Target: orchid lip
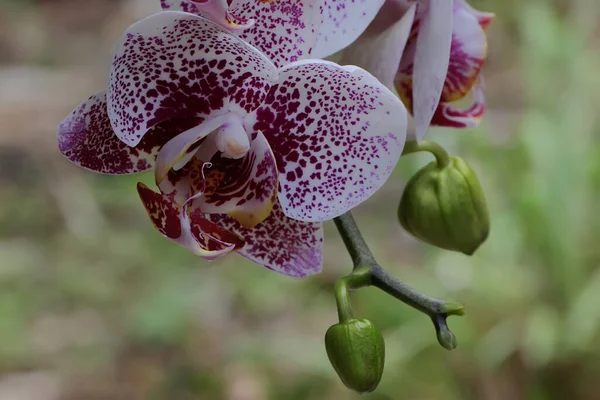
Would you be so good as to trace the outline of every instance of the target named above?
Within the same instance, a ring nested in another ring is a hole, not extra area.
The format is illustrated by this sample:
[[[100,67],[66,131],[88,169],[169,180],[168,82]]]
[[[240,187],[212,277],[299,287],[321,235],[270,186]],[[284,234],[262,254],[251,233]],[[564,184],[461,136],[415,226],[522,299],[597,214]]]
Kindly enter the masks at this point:
[[[269,215],[277,198],[278,186],[278,173],[274,154],[263,134],[259,130],[244,158],[236,159],[225,157],[223,153],[215,158],[211,171],[217,179],[213,180],[215,189],[206,193],[208,195],[198,199],[197,205],[207,214],[227,214],[233,217],[245,228],[252,228],[266,219]],[[202,173],[204,181],[207,182],[212,178]],[[238,128],[237,132],[246,132]]]
[[[160,233],[177,243],[187,248],[195,254],[211,261],[233,251],[238,250],[243,247],[244,241],[240,236],[221,227],[207,220],[198,210],[191,212],[189,206],[194,199],[202,195],[202,191],[198,194],[190,198],[184,203],[180,205],[173,201],[173,194],[156,193],[140,182],[137,187],[140,198],[146,209],[151,220]]]

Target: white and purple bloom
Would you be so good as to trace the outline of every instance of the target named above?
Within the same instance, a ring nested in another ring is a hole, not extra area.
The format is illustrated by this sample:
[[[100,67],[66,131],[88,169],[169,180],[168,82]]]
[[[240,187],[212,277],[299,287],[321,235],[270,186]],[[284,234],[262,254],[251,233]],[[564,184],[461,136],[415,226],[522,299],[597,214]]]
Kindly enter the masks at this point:
[[[366,71],[357,67],[343,67],[327,61],[305,60],[278,67],[258,49],[215,23],[192,13],[165,11],[132,25],[120,40],[112,64],[107,91],[93,96],[74,110],[58,128],[59,149],[71,161],[87,169],[106,174],[126,174],[140,172],[154,167],[159,193],[140,183],[137,190],[154,225],[163,235],[208,259],[215,259],[234,250],[251,260],[286,275],[303,276],[318,272],[322,264],[322,221],[339,216],[368,198],[387,180],[402,152],[406,134],[406,109],[398,98]]]
[[[281,67],[287,63],[309,58],[324,58],[350,45],[367,27],[376,15],[385,0],[169,0],[160,0],[163,10],[176,10],[199,14],[230,30],[236,35],[258,48],[271,59],[276,66]]]
[[[477,126],[485,110],[485,105],[480,74],[487,56],[487,41],[485,31],[495,15],[477,11],[464,0],[386,0],[375,19],[359,39],[343,52],[342,62],[356,64],[368,70],[389,88],[395,88],[415,120],[415,137],[421,139],[430,125],[445,126],[459,128]],[[468,95],[472,97],[472,104],[465,109],[458,108],[454,103]]]

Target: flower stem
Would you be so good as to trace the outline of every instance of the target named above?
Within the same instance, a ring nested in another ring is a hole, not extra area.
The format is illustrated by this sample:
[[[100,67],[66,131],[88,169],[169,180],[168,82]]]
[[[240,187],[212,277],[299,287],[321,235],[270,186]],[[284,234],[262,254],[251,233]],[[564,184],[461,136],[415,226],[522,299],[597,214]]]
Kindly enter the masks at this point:
[[[402,155],[405,155],[417,152],[426,151],[432,153],[435,157],[439,167],[442,168],[448,166],[450,162],[450,158],[448,154],[445,149],[435,142],[425,141],[418,142],[414,141],[406,141],[404,149]]]
[[[363,237],[350,211],[334,219],[334,222],[351,257],[354,266],[354,270],[363,266],[369,266],[377,264],[374,257]]]
[[[355,270],[349,275],[339,279],[336,283],[335,288],[335,295],[337,306],[339,321],[344,322],[354,318],[349,296],[349,290],[356,289],[371,285],[371,277],[368,268],[364,270]]]
[[[430,317],[436,330],[438,341],[443,347],[450,350],[455,348],[457,344],[456,338],[447,325],[446,318],[451,315],[464,315],[464,306],[459,303],[446,301],[428,296],[419,292],[385,271],[375,260],[373,255],[365,241],[351,213],[348,212],[334,219],[337,228],[345,244],[354,264],[353,272],[336,283],[336,299],[338,303],[338,313],[341,321],[352,318],[352,313],[348,293],[348,288],[355,288],[372,285],[382,290],[410,306],[424,313]]]

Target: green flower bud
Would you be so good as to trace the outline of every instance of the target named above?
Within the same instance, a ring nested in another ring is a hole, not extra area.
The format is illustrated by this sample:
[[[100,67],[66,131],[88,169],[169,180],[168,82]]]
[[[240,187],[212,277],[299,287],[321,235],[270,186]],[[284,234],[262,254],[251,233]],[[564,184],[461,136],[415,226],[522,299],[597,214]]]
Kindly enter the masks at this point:
[[[325,343],[328,357],[332,365],[342,381],[348,388],[361,393],[373,391],[378,385],[382,376],[385,357],[385,343],[382,335],[375,325],[365,319],[351,319],[332,326],[327,331],[325,337]]]
[[[448,165],[441,166],[436,162],[431,163],[419,171],[407,184],[400,203],[398,213],[399,220],[404,229],[419,239],[423,241],[441,248],[461,252],[471,256],[487,238],[489,231],[489,216],[482,188],[474,172],[465,161],[457,157],[450,157]]]

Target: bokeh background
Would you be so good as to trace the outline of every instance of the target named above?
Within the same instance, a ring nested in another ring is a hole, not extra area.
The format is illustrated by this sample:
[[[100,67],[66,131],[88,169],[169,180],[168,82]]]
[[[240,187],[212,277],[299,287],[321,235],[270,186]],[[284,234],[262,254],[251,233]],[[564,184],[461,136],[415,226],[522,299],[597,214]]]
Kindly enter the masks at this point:
[[[0,0],[0,400],[159,399],[304,400],[359,399],[341,384],[327,360],[323,344],[324,331],[337,320],[332,288],[336,279],[352,268],[332,222],[326,224],[325,269],[319,276],[298,280],[274,274],[235,255],[210,265],[161,237],[151,226],[134,190],[137,180],[150,181],[149,177],[102,177],[74,167],[57,152],[55,127],[76,105],[105,84],[113,44],[130,23],[157,10],[157,0]],[[374,289],[363,289],[352,297],[358,315],[373,320],[383,331],[387,344],[386,372],[377,391],[362,398],[382,400],[415,399],[600,399],[600,214],[597,207],[600,194],[600,5],[597,0],[472,0],[473,6],[498,14],[489,30],[490,56],[485,72],[489,110],[480,128],[466,131],[432,129],[429,136],[472,163],[486,191],[492,216],[492,232],[486,244],[472,258],[420,244],[401,230],[394,215],[405,180],[429,159],[426,155],[404,157],[387,185],[354,213],[380,263],[422,292],[466,303],[467,316],[450,318],[450,324],[459,339],[459,347],[450,353],[438,346],[429,318]]]

